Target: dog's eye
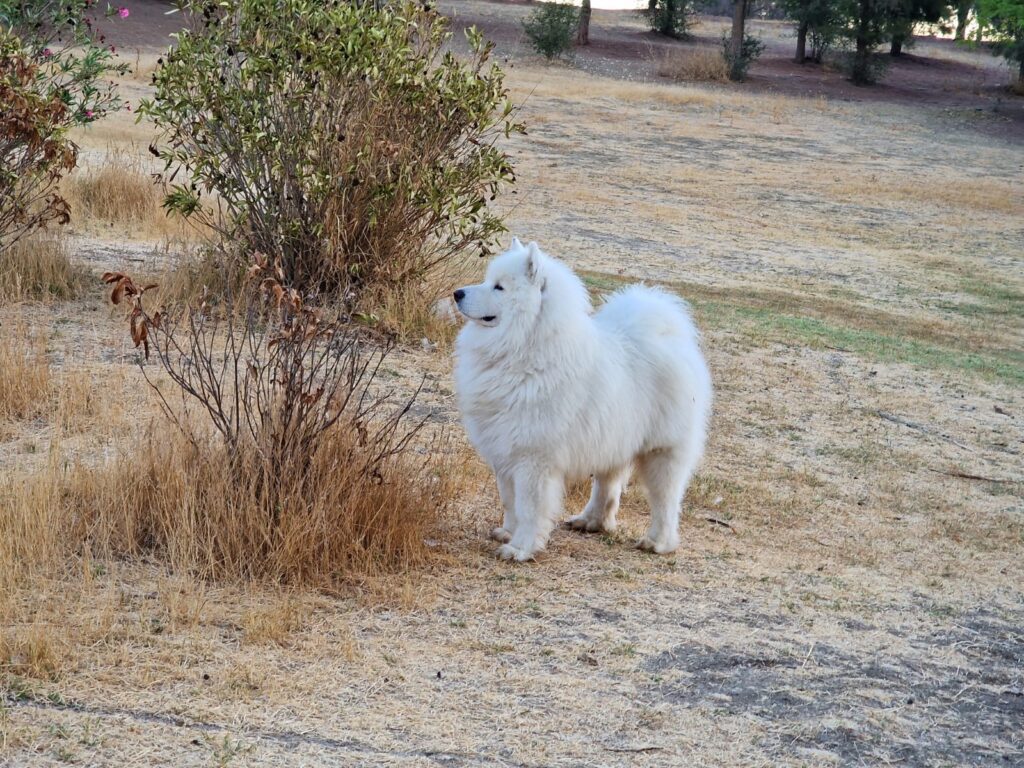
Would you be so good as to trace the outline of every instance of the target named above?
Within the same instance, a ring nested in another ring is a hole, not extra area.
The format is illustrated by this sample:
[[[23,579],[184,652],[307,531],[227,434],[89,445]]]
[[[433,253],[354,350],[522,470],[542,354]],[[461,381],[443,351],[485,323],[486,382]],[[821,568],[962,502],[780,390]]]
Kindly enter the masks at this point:
[[[498,291],[502,291],[505,289],[500,284],[496,284],[494,287],[494,290]]]

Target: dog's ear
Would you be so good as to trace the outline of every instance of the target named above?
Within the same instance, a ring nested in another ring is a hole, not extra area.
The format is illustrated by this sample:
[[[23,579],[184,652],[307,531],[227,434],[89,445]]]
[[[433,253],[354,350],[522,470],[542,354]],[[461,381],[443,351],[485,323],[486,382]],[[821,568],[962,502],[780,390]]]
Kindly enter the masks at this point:
[[[535,281],[542,255],[536,242],[530,242],[527,248],[528,252],[526,266],[526,276],[531,282]]]
[[[513,236],[511,241],[510,250],[520,250],[523,248],[522,244],[518,238]]]

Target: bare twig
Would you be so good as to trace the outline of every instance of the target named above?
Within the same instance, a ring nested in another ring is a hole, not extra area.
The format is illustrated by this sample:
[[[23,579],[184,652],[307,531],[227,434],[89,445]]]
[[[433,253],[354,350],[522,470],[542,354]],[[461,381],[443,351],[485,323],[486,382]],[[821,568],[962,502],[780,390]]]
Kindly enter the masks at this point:
[[[884,411],[879,410],[875,412],[880,418],[921,432],[936,437],[966,450],[970,450],[970,447],[958,441],[951,437],[932,428]]]
[[[726,528],[732,532],[737,533],[731,524],[725,521],[712,517],[705,517],[706,521],[715,525]]]
[[[963,479],[988,482],[1000,484],[1011,484],[1024,482],[1020,480],[993,478],[955,470],[953,471],[940,470],[932,468],[928,469],[935,473]]]

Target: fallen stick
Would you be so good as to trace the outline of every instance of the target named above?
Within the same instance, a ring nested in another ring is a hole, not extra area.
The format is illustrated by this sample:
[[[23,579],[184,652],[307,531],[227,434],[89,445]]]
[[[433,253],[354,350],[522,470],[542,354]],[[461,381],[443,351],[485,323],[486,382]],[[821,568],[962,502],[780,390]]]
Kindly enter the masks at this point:
[[[705,517],[705,520],[710,523],[729,529],[732,533],[737,533],[731,524],[725,521],[716,518],[710,517]]]
[[[966,450],[970,450],[970,447],[938,431],[926,426],[903,418],[884,411],[879,410],[875,412],[879,417],[886,420],[921,432],[941,439]]]
[[[932,472],[958,478],[996,483],[1014,483],[1023,482],[1018,480],[993,478],[974,474],[957,471],[948,471],[929,468]]]

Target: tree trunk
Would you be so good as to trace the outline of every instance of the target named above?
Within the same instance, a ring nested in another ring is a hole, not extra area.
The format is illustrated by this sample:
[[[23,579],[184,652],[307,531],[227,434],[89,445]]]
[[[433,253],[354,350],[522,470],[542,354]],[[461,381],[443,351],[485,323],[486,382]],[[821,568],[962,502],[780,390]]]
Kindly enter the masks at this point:
[[[955,36],[955,41],[964,41],[967,23],[971,5],[970,1],[961,0],[957,5],[956,11],[957,21]]]
[[[745,33],[745,21],[747,10],[748,0],[734,0],[734,10],[732,22],[730,45],[731,66],[729,75],[731,80],[739,80],[742,74],[742,49]]]
[[[902,49],[904,41],[904,37],[901,35],[894,35],[891,42],[890,55],[894,57],[898,57],[902,55]]]
[[[589,29],[591,17],[591,0],[582,0],[580,11],[576,40],[576,45],[584,46],[589,44]]]
[[[855,85],[864,85],[870,82],[869,64],[870,50],[868,37],[871,18],[871,0],[859,0],[858,21],[856,35],[856,48],[851,79]]]
[[[796,63],[803,63],[807,60],[806,53],[806,43],[809,25],[807,21],[801,21],[798,30],[796,52],[795,59]]]

